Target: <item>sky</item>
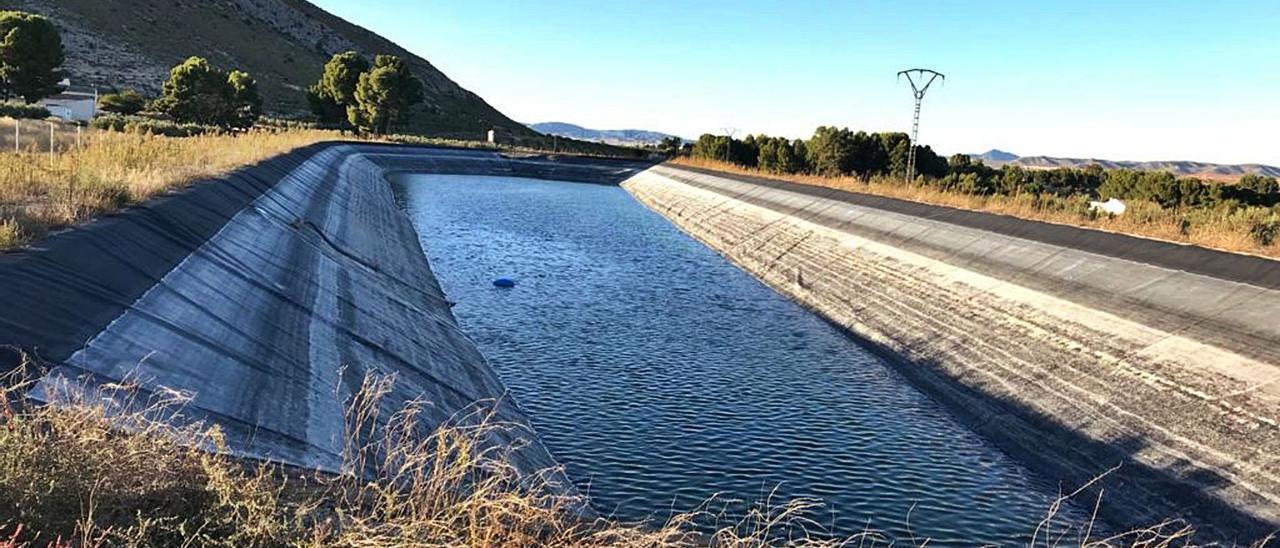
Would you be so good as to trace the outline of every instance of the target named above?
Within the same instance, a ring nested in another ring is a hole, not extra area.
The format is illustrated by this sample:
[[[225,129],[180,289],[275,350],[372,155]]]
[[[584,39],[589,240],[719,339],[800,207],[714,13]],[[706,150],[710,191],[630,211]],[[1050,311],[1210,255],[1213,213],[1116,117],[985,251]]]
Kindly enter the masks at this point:
[[[972,153],[997,148],[1018,154],[1133,160],[1183,160],[1280,165],[1280,0],[1201,1],[1052,0],[916,2],[696,0],[692,1],[527,0],[311,0],[324,9],[385,36],[417,54],[515,120],[525,122],[561,121],[599,129],[640,128],[693,138],[729,127],[745,133],[808,137],[819,124],[875,131],[910,131],[913,98],[908,83],[895,77],[899,70],[923,66],[947,75],[927,92],[921,115],[920,141],[943,153]]]

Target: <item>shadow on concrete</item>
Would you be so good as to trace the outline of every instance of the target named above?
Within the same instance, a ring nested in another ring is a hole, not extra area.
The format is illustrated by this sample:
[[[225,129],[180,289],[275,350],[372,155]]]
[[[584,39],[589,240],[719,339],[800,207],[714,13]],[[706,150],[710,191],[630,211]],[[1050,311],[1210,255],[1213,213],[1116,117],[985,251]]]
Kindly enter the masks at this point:
[[[1111,469],[1120,466],[1078,498],[1090,505],[1102,489],[1105,493],[1100,511],[1104,520],[1121,530],[1152,526],[1169,519],[1184,519],[1211,539],[1248,545],[1280,530],[1280,525],[1257,517],[1233,505],[1267,501],[1224,501],[1212,493],[1233,480],[1187,461],[1156,469],[1132,458],[1150,444],[1137,436],[1102,443],[1039,411],[1012,400],[965,385],[964,379],[954,378],[936,361],[909,361],[892,349],[853,334],[842,324],[827,318],[832,324],[891,363],[914,384],[951,409],[964,422],[1018,460],[1049,478],[1061,481],[1064,492],[1070,492]],[[1280,261],[1103,232],[918,203],[784,181],[678,166],[678,169],[745,182],[762,187],[954,224],[1174,269],[1184,270],[1267,287],[1280,287]],[[735,193],[676,176],[682,182],[841,231],[849,221],[816,207],[762,203],[756,195]],[[1276,355],[1271,340],[1237,330],[1226,333],[1200,318],[1193,331],[1220,331],[1208,339],[1272,362]],[[954,250],[922,251],[909,235],[888,234],[874,239],[954,263],[953,257],[938,257]],[[1079,301],[1084,289],[1069,287],[1039,287],[1021,278],[1008,280],[1052,293],[1072,292],[1072,299]],[[1135,307],[1120,308],[1115,296],[1095,296],[1110,301],[1101,307],[1131,317]],[[1174,318],[1145,318],[1148,325],[1172,324],[1187,333],[1187,322]],[[967,260],[963,266],[1006,280],[1010,276]],[[1172,311],[1146,311],[1158,315]]]
[[[1280,363],[1280,346],[1274,344],[1274,334],[1264,322],[1228,322],[1223,311],[1231,309],[1231,299],[1227,299],[1218,313],[1207,315],[1188,309],[1177,309],[1149,298],[1097,287],[1070,275],[1048,276],[1038,269],[1010,268],[1010,264],[991,260],[980,250],[958,249],[931,241],[927,232],[897,231],[896,225],[880,231],[870,223],[853,224],[860,218],[825,208],[812,208],[810,202],[798,206],[767,199],[768,195],[717,187],[673,173],[672,179],[836,230],[848,232],[956,266],[1120,316],[1141,324],[1217,346],[1263,363]],[[906,215],[923,220],[988,231],[1003,236],[1034,241],[1066,249],[1090,252],[1171,270],[1182,270],[1236,283],[1234,289],[1244,296],[1272,281],[1280,284],[1280,261],[1081,228],[849,192],[835,189],[679,166],[682,169],[746,183],[747,188],[776,189],[798,195]],[[1198,269],[1182,269],[1189,264],[1197,265]],[[1152,256],[1168,260],[1151,261]]]
[[[1128,437],[1110,442],[1099,442],[1038,411],[1016,401],[977,389],[950,375],[934,360],[908,360],[888,347],[851,333],[845,326],[815,310],[818,315],[859,344],[886,360],[915,386],[953,412],[957,418],[1019,462],[1060,485],[1062,494],[1070,493],[1105,474],[1100,480],[1072,500],[1086,511],[1101,494],[1100,519],[1116,533],[1155,526],[1171,520],[1180,520],[1196,528],[1198,544],[1211,539],[1229,545],[1249,545],[1280,531],[1280,524],[1260,519],[1210,494],[1232,480],[1215,472],[1183,462],[1177,469],[1153,468],[1131,457],[1149,445],[1140,437]]]

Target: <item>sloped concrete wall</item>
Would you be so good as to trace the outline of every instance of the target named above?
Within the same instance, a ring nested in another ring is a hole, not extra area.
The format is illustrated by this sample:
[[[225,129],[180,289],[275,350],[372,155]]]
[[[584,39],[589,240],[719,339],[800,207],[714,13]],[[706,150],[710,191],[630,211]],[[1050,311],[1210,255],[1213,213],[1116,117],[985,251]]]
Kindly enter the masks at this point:
[[[39,400],[53,400],[67,387],[136,380],[145,394],[176,391],[190,398],[183,415],[222,426],[233,453],[325,470],[338,470],[344,446],[344,408],[367,372],[394,377],[396,385],[383,404],[389,412],[414,399],[430,402],[421,419],[430,427],[485,401],[494,402],[494,421],[527,425],[525,417],[469,338],[459,330],[406,214],[399,208],[385,175],[395,171],[537,175],[548,173],[607,182],[635,172],[641,164],[570,158],[510,157],[492,152],[334,143],[312,146],[39,242],[31,249],[0,258],[0,344],[9,348],[8,367],[17,359],[15,350],[33,354],[52,368],[30,395]],[[536,438],[527,434],[515,458],[529,471],[555,465]]]
[[[915,215],[862,205],[837,193],[808,192],[660,165],[622,184],[639,200],[777,290],[801,302],[895,360],[903,372],[1002,447],[1072,489],[1119,464],[1099,485],[1105,487],[1104,514],[1118,526],[1149,525],[1171,517],[1185,517],[1225,539],[1253,540],[1280,525],[1280,362],[1276,355],[1280,334],[1280,290],[1044,242],[1061,234],[1032,239],[1039,232],[1067,228],[1039,223],[1002,232],[935,220],[954,213],[924,205]],[[992,227],[1010,226],[1008,217],[987,220]]]

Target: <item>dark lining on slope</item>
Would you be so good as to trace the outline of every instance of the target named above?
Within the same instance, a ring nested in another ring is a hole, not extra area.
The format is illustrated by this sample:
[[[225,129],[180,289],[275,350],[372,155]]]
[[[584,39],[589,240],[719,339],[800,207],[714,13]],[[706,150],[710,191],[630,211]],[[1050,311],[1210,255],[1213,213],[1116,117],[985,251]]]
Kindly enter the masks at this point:
[[[544,177],[615,184],[652,164],[591,157],[529,155],[513,157],[482,149],[452,149],[457,158],[439,161],[413,155],[415,150],[438,150],[451,148],[340,142],[327,142],[307,146],[221,177],[205,181],[47,237],[23,249],[0,254],[0,374],[20,364],[23,351],[44,363],[61,363],[128,309],[133,303],[249,204],[320,152],[334,146],[354,146],[356,154],[365,154],[404,171]]]
[[[27,351],[42,361],[57,363],[67,358],[124,311],[175,266],[223,227],[227,221],[326,145],[317,143],[264,161],[221,178],[198,182],[184,189],[47,237],[21,250],[0,254],[0,331],[0,345],[11,349],[0,356],[0,372],[10,370],[21,357],[11,350]]]

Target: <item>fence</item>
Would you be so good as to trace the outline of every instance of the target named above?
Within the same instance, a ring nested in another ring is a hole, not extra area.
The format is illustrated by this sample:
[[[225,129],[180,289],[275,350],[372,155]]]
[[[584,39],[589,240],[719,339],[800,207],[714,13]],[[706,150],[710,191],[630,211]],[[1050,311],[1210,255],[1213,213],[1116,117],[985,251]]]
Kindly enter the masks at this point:
[[[90,129],[73,123],[47,120],[0,118],[0,152],[26,152],[33,153],[64,152],[80,145],[87,139]]]

